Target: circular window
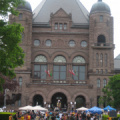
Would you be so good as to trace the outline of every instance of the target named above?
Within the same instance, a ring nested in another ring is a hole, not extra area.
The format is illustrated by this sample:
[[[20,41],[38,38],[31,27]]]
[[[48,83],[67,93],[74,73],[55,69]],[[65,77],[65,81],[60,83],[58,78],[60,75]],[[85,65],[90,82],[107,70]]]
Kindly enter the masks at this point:
[[[34,46],[39,46],[40,44],[40,40],[34,40]]]
[[[87,46],[87,42],[86,41],[82,41],[81,44],[82,47],[86,47]]]
[[[52,44],[51,40],[46,40],[46,46],[51,46]]]
[[[70,40],[69,42],[69,46],[72,47],[76,46],[75,45],[75,41],[74,40]]]

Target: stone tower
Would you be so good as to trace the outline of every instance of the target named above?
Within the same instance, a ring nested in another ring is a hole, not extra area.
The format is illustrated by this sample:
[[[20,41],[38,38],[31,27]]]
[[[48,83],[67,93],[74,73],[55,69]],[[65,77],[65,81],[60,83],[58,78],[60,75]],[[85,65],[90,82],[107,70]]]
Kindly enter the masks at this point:
[[[114,58],[113,53],[114,49],[113,40],[113,17],[111,16],[111,12],[109,6],[101,0],[97,0],[99,1],[93,5],[90,12],[89,27],[89,70],[90,72],[89,77],[91,80],[91,84],[92,82],[94,86],[96,83],[94,82],[97,82],[98,85],[100,81],[100,83],[102,87],[104,83],[104,78],[108,76],[112,73],[113,73],[114,66],[113,61]],[[98,89],[97,90],[97,96],[101,96],[99,95],[103,93],[100,93]],[[93,79],[96,77],[94,76],[96,73],[97,81]],[[96,87],[98,87],[97,85]]]

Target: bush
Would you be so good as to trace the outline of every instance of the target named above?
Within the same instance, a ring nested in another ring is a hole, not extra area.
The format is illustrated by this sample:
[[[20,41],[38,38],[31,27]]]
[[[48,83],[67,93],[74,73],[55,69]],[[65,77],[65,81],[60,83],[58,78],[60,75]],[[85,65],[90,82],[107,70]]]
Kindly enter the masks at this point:
[[[102,120],[108,120],[109,115],[102,115]],[[112,120],[118,120],[120,116],[120,113],[119,115],[118,113],[117,118],[113,118]]]
[[[0,112],[0,120],[9,120],[9,116],[12,114],[13,117],[16,113],[4,112]]]

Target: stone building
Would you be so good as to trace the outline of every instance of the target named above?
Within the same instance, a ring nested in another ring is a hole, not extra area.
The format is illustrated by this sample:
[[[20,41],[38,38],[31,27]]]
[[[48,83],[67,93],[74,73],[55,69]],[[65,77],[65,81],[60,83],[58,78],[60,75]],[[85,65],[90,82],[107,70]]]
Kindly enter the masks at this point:
[[[22,42],[20,45],[23,49],[25,54],[24,65],[21,67],[16,68],[16,79],[19,83],[19,87],[17,91],[11,94],[14,96],[15,93],[21,93],[21,99],[15,103],[14,107],[18,107],[28,105],[28,104],[35,105],[37,104],[43,106],[53,108],[57,106],[58,101],[62,102],[61,103],[61,108],[65,108],[69,109],[76,108],[83,106],[88,107],[99,106],[98,99],[102,94],[101,90],[106,85],[109,80],[109,76],[113,76],[114,66],[114,60],[113,27],[113,19],[109,6],[101,0],[96,1],[96,2],[92,7],[90,13],[87,10],[79,0],[43,0],[32,13],[31,5],[26,1],[25,6],[21,5],[18,8],[20,13],[18,17],[10,15],[10,23],[14,22],[21,23],[24,27],[24,31],[22,34]]]

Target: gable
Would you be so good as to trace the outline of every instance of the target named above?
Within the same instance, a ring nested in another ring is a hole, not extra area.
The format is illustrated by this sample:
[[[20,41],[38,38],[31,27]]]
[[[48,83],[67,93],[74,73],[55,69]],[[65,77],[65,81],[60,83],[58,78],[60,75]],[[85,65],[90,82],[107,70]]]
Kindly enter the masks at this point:
[[[55,17],[69,17],[69,15],[61,8],[52,16]]]

